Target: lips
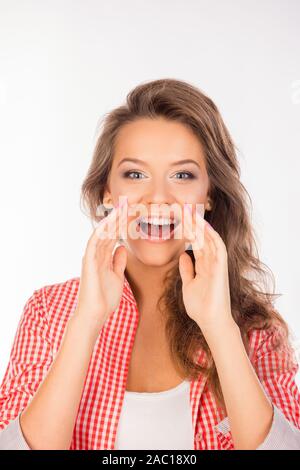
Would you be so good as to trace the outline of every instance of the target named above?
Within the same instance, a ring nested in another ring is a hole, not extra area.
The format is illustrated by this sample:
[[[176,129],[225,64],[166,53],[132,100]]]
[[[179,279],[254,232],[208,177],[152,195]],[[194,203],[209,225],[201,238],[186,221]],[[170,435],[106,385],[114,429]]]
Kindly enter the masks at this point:
[[[172,223],[169,225],[162,225],[152,224],[144,222],[141,221],[138,225],[138,230],[141,234],[142,239],[143,238],[151,239],[164,240],[171,239],[173,235],[176,226]]]

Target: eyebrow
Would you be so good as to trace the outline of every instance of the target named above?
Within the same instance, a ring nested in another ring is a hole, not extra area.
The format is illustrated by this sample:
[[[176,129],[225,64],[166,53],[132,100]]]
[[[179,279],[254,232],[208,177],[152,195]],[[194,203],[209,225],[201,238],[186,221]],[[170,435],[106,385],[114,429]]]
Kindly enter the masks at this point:
[[[140,159],[134,158],[125,158],[121,160],[117,166],[118,168],[122,163],[127,162],[129,162],[143,164],[146,166],[149,166],[148,163]],[[201,169],[200,166],[195,160],[191,159],[182,159],[184,160],[180,160],[171,164],[172,167],[184,164],[191,163],[195,164],[197,166]]]

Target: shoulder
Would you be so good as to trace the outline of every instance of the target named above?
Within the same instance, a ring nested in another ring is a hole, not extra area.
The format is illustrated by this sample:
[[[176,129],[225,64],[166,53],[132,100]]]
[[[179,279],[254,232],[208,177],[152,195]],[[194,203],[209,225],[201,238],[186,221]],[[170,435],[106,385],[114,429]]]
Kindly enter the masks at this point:
[[[35,291],[42,296],[46,301],[49,308],[58,302],[62,302],[67,305],[72,304],[77,297],[79,287],[80,277],[74,277],[63,281],[51,284],[44,285]]]
[[[43,331],[43,335],[47,335],[50,342],[58,347],[69,319],[73,314],[77,306],[80,281],[80,277],[73,277],[60,282],[44,285],[36,289],[26,303],[22,320],[26,325],[34,323],[39,325],[39,329]],[[122,305],[135,304],[134,296],[129,283],[125,276],[125,279],[121,301]],[[121,307],[121,311],[125,314],[129,309]],[[109,319],[113,322],[113,314]],[[108,320],[107,327],[111,326]]]
[[[27,300],[24,311],[28,315],[43,319],[44,324],[47,324],[52,337],[61,334],[68,320],[76,308],[79,289],[80,277],[74,277],[63,281],[55,283],[44,285],[34,290],[32,296]]]

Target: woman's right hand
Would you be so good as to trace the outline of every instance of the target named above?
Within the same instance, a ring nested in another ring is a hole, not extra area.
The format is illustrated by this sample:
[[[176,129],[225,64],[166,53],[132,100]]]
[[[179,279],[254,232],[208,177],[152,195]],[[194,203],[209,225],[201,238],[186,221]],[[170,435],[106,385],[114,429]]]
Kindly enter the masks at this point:
[[[118,238],[113,238],[111,234],[119,235],[119,226],[123,227],[127,218],[127,197],[121,206],[113,209],[111,213],[102,220],[95,229],[88,242],[86,248],[82,261],[82,266],[77,307],[75,314],[84,317],[86,322],[96,329],[97,335],[111,313],[118,307],[122,294],[124,282],[124,272],[127,261],[127,253],[126,248],[122,245],[117,247],[113,255],[112,252]],[[109,233],[109,236],[105,235],[103,239],[103,233]]]

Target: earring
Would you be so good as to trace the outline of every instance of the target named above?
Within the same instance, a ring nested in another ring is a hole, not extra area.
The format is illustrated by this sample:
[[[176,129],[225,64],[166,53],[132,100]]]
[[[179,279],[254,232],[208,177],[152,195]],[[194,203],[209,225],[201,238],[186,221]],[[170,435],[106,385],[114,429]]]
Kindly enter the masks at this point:
[[[107,216],[112,210],[113,209],[112,205],[111,200],[106,200],[104,201],[104,199],[102,204],[105,212]]]
[[[208,200],[206,207],[206,210],[211,210],[212,209],[212,205],[211,200],[209,197]]]

